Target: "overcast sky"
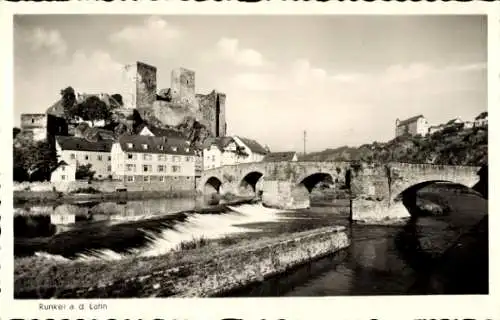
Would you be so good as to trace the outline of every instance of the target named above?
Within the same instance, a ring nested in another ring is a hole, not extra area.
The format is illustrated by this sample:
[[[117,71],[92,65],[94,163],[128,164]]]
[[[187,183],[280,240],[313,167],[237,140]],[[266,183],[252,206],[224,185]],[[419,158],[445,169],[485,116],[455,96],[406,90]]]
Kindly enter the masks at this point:
[[[396,117],[402,119],[421,113],[434,125],[458,116],[467,121],[487,109],[487,47],[486,18],[479,16],[144,16],[118,15],[32,15],[14,17],[15,89],[15,125],[19,124],[19,114],[43,112],[59,98],[60,89],[70,85],[80,92],[121,92],[121,65],[139,60],[158,67],[158,89],[170,87],[170,69],[182,66],[196,71],[196,89],[198,93],[207,93],[213,89],[225,92],[228,132],[256,139],[277,151],[292,150],[303,151],[303,131],[307,130],[307,150],[314,151],[346,145],[357,145],[374,141],[386,141],[393,138]]]

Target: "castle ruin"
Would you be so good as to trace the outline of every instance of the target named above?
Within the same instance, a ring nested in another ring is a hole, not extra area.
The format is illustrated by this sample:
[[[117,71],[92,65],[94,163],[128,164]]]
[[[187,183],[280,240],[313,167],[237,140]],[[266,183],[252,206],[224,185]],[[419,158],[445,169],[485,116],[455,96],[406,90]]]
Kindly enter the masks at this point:
[[[181,123],[187,117],[191,117],[207,127],[214,137],[226,136],[225,106],[226,95],[214,90],[208,94],[197,94],[195,88],[195,72],[184,68],[179,68],[172,70],[170,88],[158,90],[157,81],[157,68],[142,62],[138,62],[124,67],[123,101],[125,110],[137,110],[141,116],[146,119],[154,117],[166,125],[175,126]]]

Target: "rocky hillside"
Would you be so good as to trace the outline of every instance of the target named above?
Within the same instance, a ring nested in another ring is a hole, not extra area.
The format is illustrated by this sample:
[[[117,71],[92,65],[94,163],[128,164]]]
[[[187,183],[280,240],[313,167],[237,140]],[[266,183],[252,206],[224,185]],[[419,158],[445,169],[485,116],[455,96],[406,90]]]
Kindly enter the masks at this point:
[[[399,137],[385,143],[375,142],[357,147],[351,147],[345,146],[334,149],[327,149],[320,152],[308,154],[302,157],[303,160],[330,161],[348,161],[355,160],[381,162],[387,162],[391,161],[398,162],[439,164],[452,165],[482,165],[488,163],[488,128],[479,128],[466,129],[456,128],[448,128],[442,131],[424,137],[420,136],[405,136]]]

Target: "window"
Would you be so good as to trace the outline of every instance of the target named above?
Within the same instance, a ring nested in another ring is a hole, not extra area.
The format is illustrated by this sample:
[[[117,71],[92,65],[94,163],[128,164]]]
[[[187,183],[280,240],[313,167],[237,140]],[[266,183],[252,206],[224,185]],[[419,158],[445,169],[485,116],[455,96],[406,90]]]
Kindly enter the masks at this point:
[[[135,172],[136,170],[136,165],[134,164],[127,164],[126,167],[128,172]]]
[[[180,172],[180,166],[172,166],[172,172],[176,173],[174,172]]]
[[[61,180],[65,180],[66,176],[64,175],[62,175],[61,178]]]
[[[111,161],[111,156],[108,156],[108,161]]]
[[[165,178],[164,180],[164,176],[160,176],[159,179],[160,182],[164,182]]]
[[[165,161],[165,155],[158,155],[158,161]]]
[[[185,159],[186,162],[190,162],[191,160],[189,156],[186,156]]]
[[[85,160],[89,160],[90,156],[89,155],[85,155]]]
[[[179,156],[172,156],[172,161],[175,162],[179,162]]]
[[[164,149],[163,145],[159,145],[158,148],[160,150],[164,150]]]
[[[134,176],[127,176],[127,181],[129,182],[133,182],[134,180]]]
[[[163,165],[158,165],[158,172],[164,172],[165,168],[165,166]]]
[[[108,165],[107,167],[107,171],[110,172],[112,171],[112,169],[111,165]]]
[[[212,155],[212,161],[215,161],[215,155]]]
[[[152,159],[152,155],[150,154],[143,154],[143,159],[149,161],[153,160]]]
[[[133,148],[133,144],[131,143],[127,143],[127,146],[129,149]]]
[[[148,149],[148,145],[147,144],[143,144],[142,147],[145,151],[146,150]]]
[[[184,149],[187,151],[185,152],[189,152],[190,149],[188,148]]]
[[[73,160],[76,158],[74,153],[70,154],[70,159]]]
[[[177,151],[177,147],[175,146],[173,146],[172,149],[173,151]]]
[[[34,119],[31,120],[32,124],[36,121]]]
[[[99,161],[102,161],[102,155],[98,155],[97,158]]]
[[[65,171],[65,166],[61,166],[61,171]]]
[[[143,172],[152,172],[152,166],[150,165],[143,165]]]
[[[144,176],[143,179],[144,182],[149,182],[150,181],[149,176]]]
[[[135,159],[134,154],[127,154],[127,158],[130,159],[128,160]]]

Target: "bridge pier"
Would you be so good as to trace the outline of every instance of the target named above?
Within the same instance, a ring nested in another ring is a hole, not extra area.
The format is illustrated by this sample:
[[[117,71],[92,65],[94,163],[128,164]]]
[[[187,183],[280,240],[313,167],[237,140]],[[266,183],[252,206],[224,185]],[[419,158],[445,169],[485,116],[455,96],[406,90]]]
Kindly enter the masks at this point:
[[[299,185],[289,181],[269,180],[264,180],[262,186],[263,187],[262,202],[265,206],[283,209],[302,209],[310,207],[309,193],[305,186]]]

